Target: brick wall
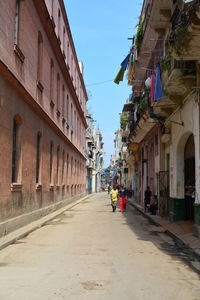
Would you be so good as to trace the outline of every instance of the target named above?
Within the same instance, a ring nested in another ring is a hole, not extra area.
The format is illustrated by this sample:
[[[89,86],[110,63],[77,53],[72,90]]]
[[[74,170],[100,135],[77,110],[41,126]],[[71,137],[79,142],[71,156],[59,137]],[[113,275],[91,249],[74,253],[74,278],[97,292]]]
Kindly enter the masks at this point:
[[[61,19],[61,34],[66,27],[66,37],[70,42],[71,51],[69,56],[73,57],[74,65],[69,70],[67,58],[63,54],[64,38],[59,45],[57,27],[53,30],[52,21],[44,1],[20,1],[20,10],[18,39],[17,46],[14,45],[16,0],[1,1],[0,36],[1,40],[0,47],[0,66],[1,70],[0,85],[0,208],[0,219],[5,219],[61,200],[76,194],[82,194],[85,190],[85,160],[84,156],[85,146],[85,134],[86,124],[84,115],[85,111],[85,103],[87,98],[83,81],[80,72],[73,42],[65,15],[59,1],[54,1],[58,10],[60,5]],[[17,140],[17,182],[12,183],[13,131],[13,121],[15,117],[19,123]],[[40,149],[39,180],[36,185],[37,134],[41,134],[40,143]],[[42,38],[42,58],[38,66],[38,35]],[[52,179],[50,183],[50,146],[53,142],[52,161]],[[51,87],[51,62],[54,62],[53,83]],[[77,75],[77,80],[72,80],[72,68]],[[67,114],[67,101],[70,109]],[[38,73],[38,67],[40,68],[40,77]],[[73,166],[70,164],[73,156]],[[57,79],[59,77],[59,86]]]

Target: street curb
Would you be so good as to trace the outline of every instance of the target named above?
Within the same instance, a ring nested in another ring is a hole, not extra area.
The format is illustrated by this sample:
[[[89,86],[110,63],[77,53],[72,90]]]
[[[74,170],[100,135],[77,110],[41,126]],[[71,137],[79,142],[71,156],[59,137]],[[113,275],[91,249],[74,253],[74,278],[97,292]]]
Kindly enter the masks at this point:
[[[200,258],[200,254],[194,249],[184,242],[181,238],[171,231],[167,229],[164,232],[175,240],[176,240],[177,244],[181,245],[179,246],[184,246],[186,248],[190,249],[194,255],[194,256],[198,257],[199,260]],[[147,215],[138,205],[133,203],[128,200],[128,204],[130,205],[139,211],[142,215],[153,223],[154,225],[163,227],[165,230],[165,227],[161,224],[153,219],[151,216],[152,215]]]
[[[49,214],[20,228],[0,238],[0,250],[10,245],[15,243],[16,241],[25,237],[31,233],[32,232],[40,228],[45,225],[45,224],[64,212],[72,208],[85,200],[95,195],[93,194],[89,194],[84,197],[57,210]]]

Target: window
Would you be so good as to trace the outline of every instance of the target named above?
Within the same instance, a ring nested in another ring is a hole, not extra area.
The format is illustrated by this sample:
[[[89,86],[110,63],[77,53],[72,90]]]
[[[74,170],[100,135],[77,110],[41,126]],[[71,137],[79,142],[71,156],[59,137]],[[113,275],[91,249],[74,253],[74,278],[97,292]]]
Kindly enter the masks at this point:
[[[40,131],[37,135],[37,139],[36,152],[36,183],[39,183],[40,175],[40,163],[41,147],[41,135]]]
[[[58,73],[57,75],[57,107],[58,115],[60,115],[60,77]]]
[[[73,82],[73,69],[74,63],[73,62],[74,60],[72,54],[71,57],[71,78]]]
[[[67,176],[69,173],[69,154],[67,154]]]
[[[61,16],[60,9],[58,9],[58,33],[59,43],[60,41],[60,30]]]
[[[42,69],[43,53],[43,41],[42,36],[40,32],[38,32],[38,47],[37,52],[38,50],[37,55],[37,79],[40,83],[42,79]]]
[[[69,40],[67,43],[67,62],[68,70],[70,68],[69,65]]]
[[[51,142],[50,147],[50,184],[52,184],[52,177],[53,163],[53,142]]]
[[[67,123],[69,123],[69,97],[67,93],[67,97],[66,108],[66,115]]]
[[[14,44],[17,45],[19,44],[19,33],[20,17],[20,0],[17,0],[16,3],[15,18],[15,24],[14,39]]]
[[[64,182],[64,174],[65,160],[65,152],[63,149],[62,158],[62,185]]]
[[[76,158],[75,160],[75,166],[74,171],[74,175],[76,175]]]
[[[13,121],[13,125],[12,140],[12,172],[11,179],[12,183],[16,183],[20,180],[19,176],[20,170],[21,149],[20,144],[19,138],[20,139],[19,133],[20,125],[22,122],[20,117],[18,116],[16,116]]]
[[[65,32],[65,27],[63,27],[63,52],[65,55],[65,36],[66,30]]]
[[[57,150],[57,159],[56,174],[56,182],[58,186],[59,183],[59,161],[60,149],[58,145]]]
[[[70,113],[71,119],[70,121],[71,125],[70,123],[72,129],[73,127],[73,105],[71,103],[71,109]]]
[[[64,118],[65,114],[65,88],[63,84],[62,89],[62,115]]]
[[[76,111],[74,109],[74,130],[75,140],[77,138],[76,133],[76,120],[77,122],[76,117]]]
[[[53,101],[54,93],[54,66],[53,59],[51,59],[50,68],[50,101]]]
[[[73,157],[71,157],[71,177],[73,174]]]
[[[54,0],[51,0],[51,16],[53,16],[54,10]]]

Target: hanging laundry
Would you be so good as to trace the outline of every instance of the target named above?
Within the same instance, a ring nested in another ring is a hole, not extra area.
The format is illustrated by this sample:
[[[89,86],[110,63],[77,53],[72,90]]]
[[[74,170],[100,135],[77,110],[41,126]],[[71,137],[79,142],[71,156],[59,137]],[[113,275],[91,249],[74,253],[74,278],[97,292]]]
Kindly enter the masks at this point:
[[[156,76],[155,72],[152,72],[151,75],[151,101],[154,102],[155,87]]]
[[[157,66],[156,71],[155,89],[154,100],[156,101],[163,97],[164,96],[163,92],[161,79],[160,72],[160,66]]]
[[[121,64],[121,68],[122,67],[124,71],[126,70],[129,62],[130,54],[128,54]]]
[[[124,75],[125,72],[129,63],[130,53],[129,53],[123,61],[122,61],[120,70],[119,71],[117,75],[114,80],[115,83],[118,84],[119,84],[120,81],[123,81]]]
[[[121,67],[117,75],[114,80],[115,83],[118,84],[119,84],[120,81],[123,81],[123,77],[124,77],[125,70]]]

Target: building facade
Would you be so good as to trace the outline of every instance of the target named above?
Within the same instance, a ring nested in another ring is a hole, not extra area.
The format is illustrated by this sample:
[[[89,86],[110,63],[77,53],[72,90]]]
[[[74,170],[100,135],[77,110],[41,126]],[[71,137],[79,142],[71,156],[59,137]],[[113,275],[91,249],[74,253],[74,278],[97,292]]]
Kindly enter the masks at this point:
[[[126,127],[123,131],[128,131],[127,138],[125,143],[128,147],[128,156],[133,156],[132,162],[133,167],[131,171],[139,202],[143,205],[145,189],[150,186],[154,200],[158,201],[159,215],[168,217],[172,221],[184,220],[193,222],[195,235],[199,235],[200,229],[200,171],[199,166],[200,162],[199,119],[199,79],[200,41],[199,37],[200,27],[199,13],[200,9],[199,1],[162,1],[144,0],[137,33],[131,48],[127,75],[128,83],[132,88],[132,97],[129,107],[123,106],[128,116],[124,115]]]
[[[86,154],[87,160],[86,164],[87,170],[87,190],[89,194],[92,193],[101,191],[101,179],[102,175],[101,171],[103,167],[103,138],[101,133],[99,129],[97,129],[94,125],[94,121],[91,115],[92,114],[87,113],[87,121],[88,127],[86,133]]]
[[[1,41],[0,46],[0,176],[0,220],[2,221],[49,206],[53,208],[61,206],[73,199],[85,194],[86,190],[85,153],[85,133],[87,125],[85,117],[85,111],[87,96],[83,79],[80,69],[64,5],[63,0],[35,0],[27,1],[19,0],[15,1],[11,0],[6,1],[0,0],[1,9],[0,28]]]

